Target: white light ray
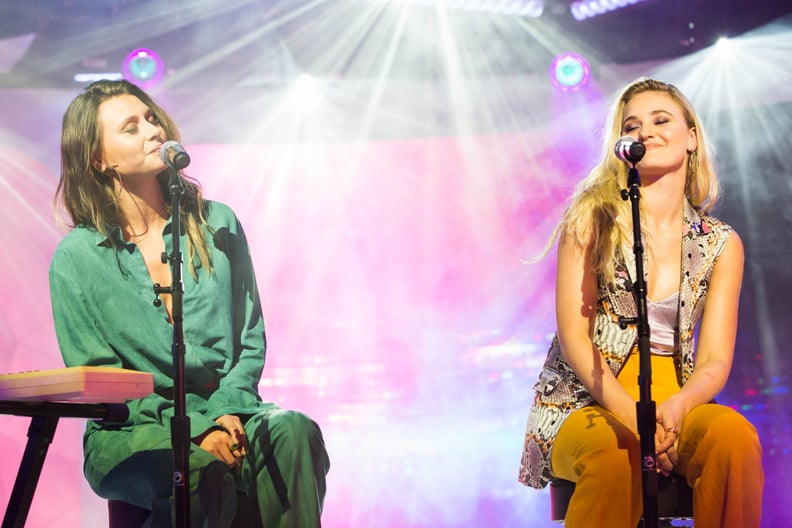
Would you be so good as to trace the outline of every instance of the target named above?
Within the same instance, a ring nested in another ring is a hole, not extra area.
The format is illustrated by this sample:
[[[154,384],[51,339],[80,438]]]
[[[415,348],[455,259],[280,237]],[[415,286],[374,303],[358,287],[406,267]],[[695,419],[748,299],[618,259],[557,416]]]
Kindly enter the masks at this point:
[[[432,6],[445,9],[451,9],[482,12],[536,18],[540,17],[544,11],[544,0],[366,0],[370,2],[381,3],[406,4]]]

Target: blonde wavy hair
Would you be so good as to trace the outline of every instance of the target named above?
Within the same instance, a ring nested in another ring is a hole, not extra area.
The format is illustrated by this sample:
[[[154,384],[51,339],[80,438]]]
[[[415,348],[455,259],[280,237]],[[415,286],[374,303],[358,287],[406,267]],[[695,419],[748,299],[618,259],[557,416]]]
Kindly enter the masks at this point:
[[[570,204],[552,235],[549,246],[560,238],[572,241],[585,253],[589,268],[598,276],[610,281],[614,278],[616,262],[621,261],[633,245],[631,202],[621,198],[621,190],[627,188],[628,166],[614,155],[613,147],[622,133],[622,122],[624,110],[629,101],[638,94],[649,91],[666,93],[680,106],[688,126],[694,129],[697,139],[697,149],[688,154],[685,196],[692,206],[701,214],[709,213],[717,200],[719,193],[719,185],[707,146],[702,126],[691,104],[678,88],[668,83],[648,78],[639,78],[625,87],[619,95],[608,116],[609,128],[605,131],[602,160],[577,186]]]

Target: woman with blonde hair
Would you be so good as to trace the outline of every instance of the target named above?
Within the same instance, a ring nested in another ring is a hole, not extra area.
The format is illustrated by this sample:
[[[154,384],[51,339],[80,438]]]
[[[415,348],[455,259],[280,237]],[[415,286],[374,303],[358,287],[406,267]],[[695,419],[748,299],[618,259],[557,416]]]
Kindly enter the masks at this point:
[[[566,526],[636,527],[642,515],[642,483],[636,402],[639,398],[635,281],[631,204],[620,196],[628,184],[628,165],[615,156],[612,149],[619,137],[631,136],[647,149],[639,164],[641,218],[652,371],[652,395],[656,405],[655,447],[659,472],[683,474],[694,491],[694,513],[696,527],[759,527],[763,478],[760,443],[755,429],[739,412],[713,402],[728,380],[734,352],[744,255],[740,238],[730,226],[710,215],[720,188],[708,153],[705,135],[692,105],[674,85],[643,77],[623,88],[611,110],[602,160],[579,185],[552,238],[557,241],[556,315],[557,331],[535,388],[535,399],[529,415],[519,479],[527,485],[542,489],[551,479],[564,479],[577,484],[566,515]]]

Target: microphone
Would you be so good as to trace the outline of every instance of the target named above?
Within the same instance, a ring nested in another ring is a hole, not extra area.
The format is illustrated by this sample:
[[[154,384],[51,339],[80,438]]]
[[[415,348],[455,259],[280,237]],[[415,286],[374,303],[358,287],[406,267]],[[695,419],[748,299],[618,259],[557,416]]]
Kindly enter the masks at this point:
[[[614,150],[615,154],[621,160],[633,164],[633,165],[639,162],[645,154],[646,150],[645,145],[633,137],[631,136],[623,136],[617,140]]]
[[[160,159],[170,168],[177,171],[183,169],[188,166],[190,162],[190,158],[182,145],[175,141],[170,140],[163,143],[160,149]]]

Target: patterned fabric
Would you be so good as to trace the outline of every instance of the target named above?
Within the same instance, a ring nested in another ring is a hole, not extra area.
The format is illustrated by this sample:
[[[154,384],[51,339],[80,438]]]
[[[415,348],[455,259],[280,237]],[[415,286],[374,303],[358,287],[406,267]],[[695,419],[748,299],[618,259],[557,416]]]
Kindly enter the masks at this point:
[[[534,387],[535,397],[529,414],[519,475],[519,482],[540,489],[546,486],[551,477],[550,462],[554,440],[565,419],[575,410],[590,404],[594,401],[572,369],[563,358],[557,335],[553,338],[544,366]],[[728,225],[711,216],[700,217],[686,199],[684,213],[685,234],[682,241],[678,323],[680,347],[673,357],[680,386],[690,378],[694,367],[694,330],[702,314],[709,282],[716,259],[721,253],[732,228]],[[600,281],[598,288],[598,303],[592,339],[614,375],[618,375],[631,350],[637,345],[637,324],[623,320],[638,317],[632,277],[636,275],[634,256],[630,252],[623,261],[616,264],[616,279],[611,282]]]

